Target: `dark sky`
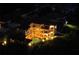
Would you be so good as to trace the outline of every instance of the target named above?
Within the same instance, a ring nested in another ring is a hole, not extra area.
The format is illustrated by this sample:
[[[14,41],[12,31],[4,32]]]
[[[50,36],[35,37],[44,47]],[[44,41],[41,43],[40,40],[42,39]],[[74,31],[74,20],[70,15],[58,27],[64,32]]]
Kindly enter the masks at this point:
[[[27,12],[30,11],[36,8],[40,8],[41,7],[41,9],[45,7],[51,7],[53,11],[53,9],[56,9],[57,11],[59,10],[61,12],[61,10],[64,10],[64,11],[62,11],[63,12],[65,11],[65,12],[75,11],[75,9],[78,7],[78,4],[29,4],[29,3],[26,3],[26,4],[14,4],[13,3],[12,4],[10,3],[10,4],[0,4],[0,12],[1,14],[7,14],[7,13],[11,13],[16,11],[20,11],[23,12],[23,9],[24,11],[27,11]],[[57,9],[59,9],[57,10]]]
[[[78,8],[79,4],[70,4],[72,3],[68,4],[37,4],[39,3],[33,4],[26,3],[24,4],[18,4],[20,3],[16,4],[11,3],[13,4],[9,3],[10,4],[2,4],[1,2],[0,7],[0,17],[3,19],[7,20],[11,19],[9,20],[14,19],[21,19],[21,15],[22,16],[25,18],[29,17],[31,19],[38,19],[39,20],[40,19],[45,21],[46,20],[53,20],[51,19],[56,20],[63,21],[63,19],[68,19],[68,21],[69,21],[72,22],[70,21],[74,22],[78,22],[77,18],[78,19],[79,6]]]

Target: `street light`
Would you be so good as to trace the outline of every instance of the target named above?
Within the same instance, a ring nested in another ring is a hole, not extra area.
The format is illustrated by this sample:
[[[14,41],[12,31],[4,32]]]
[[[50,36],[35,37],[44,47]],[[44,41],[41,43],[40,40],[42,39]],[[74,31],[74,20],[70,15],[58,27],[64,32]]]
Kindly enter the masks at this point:
[[[7,41],[5,39],[4,42],[2,44],[3,46],[7,44]]]

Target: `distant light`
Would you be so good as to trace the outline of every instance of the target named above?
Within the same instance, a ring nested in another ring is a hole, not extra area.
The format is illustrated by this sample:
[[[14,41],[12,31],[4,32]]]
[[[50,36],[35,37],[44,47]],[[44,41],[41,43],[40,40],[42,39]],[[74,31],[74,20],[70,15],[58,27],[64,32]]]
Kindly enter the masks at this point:
[[[8,42],[4,41],[4,45],[5,44]]]
[[[54,27],[57,28],[57,26]]]
[[[68,21],[66,21],[65,24],[68,24]]]
[[[57,38],[57,36],[54,36],[54,38]]]
[[[45,39],[48,40],[48,38]]]
[[[4,41],[2,44],[3,46],[7,44],[7,41]]]
[[[27,35],[25,38],[27,39]]]
[[[4,46],[4,43],[1,44]]]
[[[48,36],[48,34],[46,32],[44,35]]]
[[[51,37],[52,40],[54,37]]]
[[[31,42],[30,44],[29,42],[28,46],[32,46]]]
[[[44,38],[42,41],[43,42],[45,42]]]
[[[49,33],[53,33],[55,32],[51,32]]]
[[[50,28],[54,28],[54,25],[50,25]]]

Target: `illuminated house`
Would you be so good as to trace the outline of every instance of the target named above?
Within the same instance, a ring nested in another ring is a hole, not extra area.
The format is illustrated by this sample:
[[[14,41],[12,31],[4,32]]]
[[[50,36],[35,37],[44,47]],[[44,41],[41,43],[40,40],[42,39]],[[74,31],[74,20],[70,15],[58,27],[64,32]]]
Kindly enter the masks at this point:
[[[32,40],[33,38],[37,38],[41,40],[44,39],[46,40],[53,39],[54,36],[56,32],[57,26],[55,25],[47,25],[43,24],[31,23],[29,28],[28,29],[25,33],[25,35],[26,37],[24,38]]]

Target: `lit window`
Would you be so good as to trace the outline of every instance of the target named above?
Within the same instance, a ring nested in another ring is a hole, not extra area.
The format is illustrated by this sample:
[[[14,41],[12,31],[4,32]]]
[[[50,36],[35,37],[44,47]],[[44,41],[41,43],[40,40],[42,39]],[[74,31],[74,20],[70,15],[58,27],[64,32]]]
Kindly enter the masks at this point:
[[[50,25],[50,28],[54,28],[54,26],[52,25]]]

